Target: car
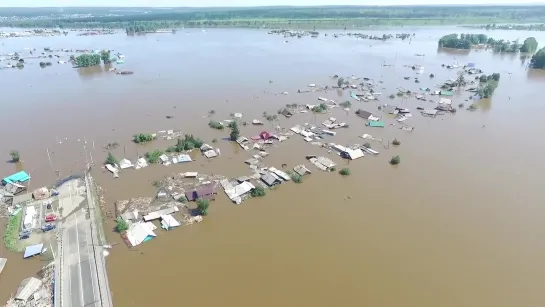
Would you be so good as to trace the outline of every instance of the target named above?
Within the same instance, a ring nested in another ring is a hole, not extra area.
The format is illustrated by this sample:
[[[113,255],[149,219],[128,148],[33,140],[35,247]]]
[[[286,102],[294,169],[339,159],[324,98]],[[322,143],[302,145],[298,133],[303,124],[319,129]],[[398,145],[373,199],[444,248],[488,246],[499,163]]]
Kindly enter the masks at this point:
[[[32,232],[32,230],[27,229],[20,232],[19,237],[20,240],[28,239],[30,236]]]
[[[52,223],[48,223],[48,224],[43,225],[41,228],[43,232],[46,232],[52,230],[56,228],[56,225]]]
[[[52,222],[57,220],[57,216],[54,214],[50,214],[45,217],[45,222]]]

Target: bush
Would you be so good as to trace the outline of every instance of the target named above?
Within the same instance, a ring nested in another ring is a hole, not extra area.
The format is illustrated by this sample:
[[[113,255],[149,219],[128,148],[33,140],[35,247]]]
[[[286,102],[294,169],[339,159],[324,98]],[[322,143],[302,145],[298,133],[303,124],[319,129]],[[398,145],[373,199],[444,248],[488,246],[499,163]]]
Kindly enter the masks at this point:
[[[366,148],[371,148],[371,144],[367,142],[368,143],[364,143],[363,146]]]
[[[468,109],[468,110],[473,111],[477,110],[478,108],[479,107],[475,104],[471,104]]]
[[[343,176],[347,176],[350,175],[350,170],[348,168],[344,168],[340,170],[339,173],[339,174]]]
[[[398,140],[396,139],[395,138],[392,142],[393,145],[398,146],[402,143]]]
[[[147,160],[151,163],[157,163],[161,160],[159,158],[163,153],[163,151],[161,150],[154,150],[154,151],[146,153],[145,156]]]
[[[459,108],[463,108],[464,106],[463,102],[462,104],[461,102],[458,106]]]
[[[200,199],[198,200],[197,201],[197,208],[200,214],[204,216],[208,215],[209,201],[204,199]]]
[[[262,197],[266,195],[265,191],[263,187],[257,187],[253,189],[252,188],[251,193],[250,191],[252,197]]]
[[[106,157],[105,164],[112,164],[110,165],[118,164],[118,160],[115,158],[111,152],[108,152],[107,159]]]
[[[303,180],[302,176],[294,172],[290,172],[288,173],[293,182],[299,184],[303,182]]]
[[[21,210],[17,215],[9,217],[8,222],[4,236],[4,244],[8,250],[13,252],[17,252],[17,241],[19,237],[19,231],[23,213]]]
[[[10,153],[10,155],[13,163],[14,162],[19,162],[20,160],[20,155],[18,151],[16,150],[12,150]]]
[[[152,141],[154,139],[153,135],[149,134],[136,134],[138,135],[134,135],[133,143],[143,143]]]
[[[400,163],[400,156],[395,156],[391,158],[390,163],[392,165],[396,165]]]
[[[129,228],[129,226],[127,222],[120,217],[119,216],[116,220],[116,224],[115,228],[117,232],[122,233],[128,230]]]
[[[195,137],[191,134],[186,134],[183,139],[180,138],[179,137],[175,146],[172,146],[167,149],[167,152],[181,152],[194,149],[195,148],[199,148],[205,143],[200,139],[196,137]]]
[[[344,108],[350,108],[352,105],[350,101],[343,101],[345,102],[341,102],[339,105]]]
[[[217,121],[211,120],[209,123],[209,127],[215,129],[219,130],[223,130],[224,129],[224,125],[221,123]]]

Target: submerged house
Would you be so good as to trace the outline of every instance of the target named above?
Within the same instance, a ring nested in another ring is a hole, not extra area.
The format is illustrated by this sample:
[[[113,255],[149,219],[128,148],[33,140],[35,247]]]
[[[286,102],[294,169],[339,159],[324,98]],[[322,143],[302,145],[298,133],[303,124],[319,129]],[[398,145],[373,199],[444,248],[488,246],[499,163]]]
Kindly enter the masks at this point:
[[[28,181],[31,177],[24,171],[21,171],[17,173],[10,176],[6,177],[2,180],[2,183],[5,185],[9,183],[20,183]]]
[[[181,225],[181,223],[175,219],[170,215],[165,215],[161,216],[161,224],[163,229],[168,230],[172,229]]]
[[[260,178],[267,186],[272,187],[282,183],[282,181],[277,177],[268,172],[264,172]]]
[[[201,199],[214,200],[217,193],[215,184],[211,183],[213,184],[208,184],[200,187],[194,190],[186,192],[186,197],[188,201],[194,201],[198,199]]]
[[[148,223],[140,222],[131,224],[129,228],[126,233],[127,238],[131,245],[132,246],[136,246],[142,243],[153,239],[156,235],[153,230]]]
[[[254,185],[248,181],[243,182],[235,186],[231,186],[228,182],[229,181],[225,180],[221,182],[225,189],[225,192],[230,199],[234,202],[238,204],[242,203],[242,197],[246,196],[252,189],[256,189]]]

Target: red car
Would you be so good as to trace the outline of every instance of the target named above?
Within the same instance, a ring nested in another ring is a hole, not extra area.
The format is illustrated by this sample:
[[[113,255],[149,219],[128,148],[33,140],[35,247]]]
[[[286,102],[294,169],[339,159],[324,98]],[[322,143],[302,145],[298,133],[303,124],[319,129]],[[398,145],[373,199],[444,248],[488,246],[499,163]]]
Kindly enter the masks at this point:
[[[45,217],[45,222],[51,222],[56,221],[57,218],[55,214],[50,214]]]

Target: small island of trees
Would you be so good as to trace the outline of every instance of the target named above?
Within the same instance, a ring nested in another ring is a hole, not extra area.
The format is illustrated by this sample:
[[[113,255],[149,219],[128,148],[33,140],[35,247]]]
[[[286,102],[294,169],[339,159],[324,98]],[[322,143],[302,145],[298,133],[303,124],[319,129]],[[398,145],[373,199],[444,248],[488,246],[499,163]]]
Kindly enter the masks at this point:
[[[503,40],[504,39],[497,40],[484,34],[454,34],[456,33],[442,36],[437,43],[440,48],[445,48],[464,49],[468,50],[478,45],[488,48],[492,48],[496,52],[523,52],[534,53],[537,49],[538,45],[537,41],[534,37],[530,37],[524,40],[524,41],[521,45],[518,40],[513,41]]]

